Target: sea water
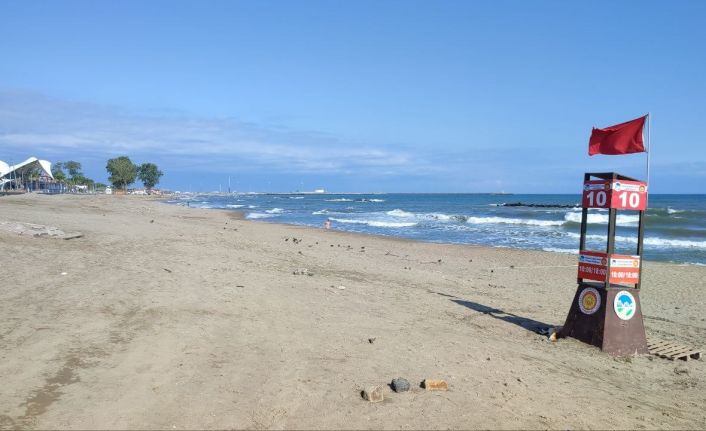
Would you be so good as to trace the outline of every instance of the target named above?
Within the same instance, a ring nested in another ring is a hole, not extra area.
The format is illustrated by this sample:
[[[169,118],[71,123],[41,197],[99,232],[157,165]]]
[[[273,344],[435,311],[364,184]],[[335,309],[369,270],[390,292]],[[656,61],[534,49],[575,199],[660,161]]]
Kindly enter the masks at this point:
[[[207,194],[203,195],[182,195],[168,202],[193,207],[228,209],[243,211],[248,219],[316,227],[321,228],[326,220],[330,220],[333,229],[406,238],[432,242],[470,244],[572,253],[578,253],[581,214],[580,195],[553,195],[423,194]],[[706,195],[650,195],[646,217],[644,248],[644,259],[706,265]],[[638,216],[636,212],[619,211],[617,218],[616,253],[631,254],[636,253]],[[607,210],[589,210],[588,222],[587,249],[605,251],[608,216]],[[545,205],[549,207],[504,206],[518,201],[524,204]]]

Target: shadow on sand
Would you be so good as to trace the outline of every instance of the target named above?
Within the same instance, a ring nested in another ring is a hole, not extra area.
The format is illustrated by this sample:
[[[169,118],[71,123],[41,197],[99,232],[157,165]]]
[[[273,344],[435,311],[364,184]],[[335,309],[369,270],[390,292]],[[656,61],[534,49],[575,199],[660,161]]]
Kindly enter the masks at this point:
[[[475,311],[509,323],[517,325],[529,331],[537,333],[543,333],[548,327],[553,326],[543,322],[509,313],[499,309],[483,305],[475,302],[457,299],[452,299],[451,301]]]

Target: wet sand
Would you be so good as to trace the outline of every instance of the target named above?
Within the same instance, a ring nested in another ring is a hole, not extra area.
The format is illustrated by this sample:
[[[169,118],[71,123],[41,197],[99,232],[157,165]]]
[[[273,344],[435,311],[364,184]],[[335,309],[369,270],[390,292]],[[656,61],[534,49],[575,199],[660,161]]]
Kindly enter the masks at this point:
[[[706,428],[706,367],[704,361],[674,362],[650,356],[619,359],[570,338],[551,343],[535,330],[563,324],[575,291],[576,256],[543,252],[427,243],[241,220],[235,212],[175,207],[141,196],[0,196],[0,222],[21,222],[50,226],[75,235],[70,240],[51,235],[31,236],[0,229],[0,428],[144,429],[221,428],[404,428],[603,429]],[[641,296],[648,336],[699,347],[706,347],[706,316],[703,311],[706,267],[646,262]],[[385,386],[385,402],[373,404],[361,399],[360,390],[371,384],[386,385],[394,377],[406,377],[412,384],[411,392],[396,394]],[[417,386],[425,378],[446,379],[448,392],[426,392]]]

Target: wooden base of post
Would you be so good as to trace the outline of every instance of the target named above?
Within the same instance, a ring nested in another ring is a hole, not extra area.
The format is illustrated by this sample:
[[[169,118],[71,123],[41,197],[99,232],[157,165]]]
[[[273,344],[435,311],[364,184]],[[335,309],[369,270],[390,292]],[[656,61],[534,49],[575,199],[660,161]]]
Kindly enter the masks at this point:
[[[649,353],[646,339],[638,289],[619,287],[611,287],[606,289],[602,284],[594,283],[580,283],[578,288],[565,323],[560,333],[561,336],[571,337],[601,348],[605,352],[615,356],[626,356]]]

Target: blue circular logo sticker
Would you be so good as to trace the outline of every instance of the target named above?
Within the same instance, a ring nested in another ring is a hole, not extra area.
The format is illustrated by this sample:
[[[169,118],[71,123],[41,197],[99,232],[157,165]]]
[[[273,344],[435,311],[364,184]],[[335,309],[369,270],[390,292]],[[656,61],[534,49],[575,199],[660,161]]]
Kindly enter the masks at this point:
[[[617,316],[622,320],[629,320],[635,315],[637,307],[635,299],[631,293],[627,291],[621,291],[617,293],[614,302],[614,310]]]

